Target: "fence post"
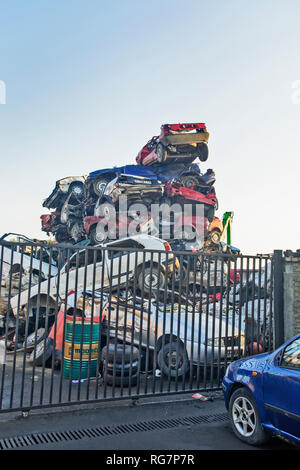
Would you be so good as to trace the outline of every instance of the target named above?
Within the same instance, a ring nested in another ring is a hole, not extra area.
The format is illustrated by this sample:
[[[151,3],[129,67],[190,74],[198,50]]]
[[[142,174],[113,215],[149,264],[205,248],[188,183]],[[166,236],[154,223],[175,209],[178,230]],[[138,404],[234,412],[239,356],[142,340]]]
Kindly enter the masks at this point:
[[[273,260],[274,274],[273,294],[274,308],[274,333],[275,337],[274,342],[275,349],[284,343],[284,304],[283,297],[283,271],[284,267],[283,254],[282,250],[274,250]]]

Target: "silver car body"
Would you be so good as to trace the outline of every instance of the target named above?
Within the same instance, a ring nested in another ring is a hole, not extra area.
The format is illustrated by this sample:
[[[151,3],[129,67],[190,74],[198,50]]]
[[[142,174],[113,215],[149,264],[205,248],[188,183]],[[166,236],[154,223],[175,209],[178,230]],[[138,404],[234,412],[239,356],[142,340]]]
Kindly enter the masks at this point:
[[[223,361],[227,358],[235,358],[243,354],[244,344],[244,337],[237,328],[228,323],[223,319],[219,319],[198,310],[191,305],[187,306],[178,304],[169,305],[157,304],[151,302],[150,307],[140,308],[111,305],[108,329],[108,335],[113,337],[117,335],[118,339],[127,343],[158,350],[165,336],[165,344],[169,342],[170,335],[184,343],[189,359],[194,363],[206,363],[212,361]]]
[[[41,307],[44,306],[52,307],[56,304],[57,298],[59,304],[64,301],[68,292],[73,290],[94,289],[96,290],[105,287],[122,285],[133,278],[135,274],[135,268],[152,260],[152,263],[160,263],[163,270],[163,263],[167,260],[167,255],[147,252],[143,253],[140,248],[159,250],[165,251],[164,240],[144,234],[142,234],[107,243],[102,245],[104,247],[121,247],[122,251],[114,250],[110,251],[106,250],[97,250],[97,261],[94,266],[93,257],[93,249],[91,252],[91,263],[86,265],[86,250],[82,250],[70,257],[69,263],[66,263],[61,269],[58,277],[58,275],[31,287],[30,292],[27,290],[11,298],[11,307],[15,316],[27,305],[30,299],[30,311],[37,301]],[[127,251],[123,249],[128,241],[135,242],[140,251]],[[168,260],[172,260],[173,254],[168,251]],[[76,264],[77,257],[77,269],[72,268],[72,263]]]

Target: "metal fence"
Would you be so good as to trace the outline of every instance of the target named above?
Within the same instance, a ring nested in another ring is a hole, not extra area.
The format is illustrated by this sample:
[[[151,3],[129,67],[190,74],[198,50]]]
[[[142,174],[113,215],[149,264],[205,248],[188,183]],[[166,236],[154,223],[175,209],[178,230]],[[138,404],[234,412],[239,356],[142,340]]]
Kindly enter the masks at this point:
[[[1,277],[0,302],[0,412],[85,403],[183,393],[219,390],[226,367],[232,361],[256,352],[269,351],[274,347],[273,295],[274,263],[272,256],[248,256],[218,253],[173,252],[166,243],[165,250],[148,250],[134,244],[125,248],[121,243],[103,247],[82,247],[55,245],[21,244],[7,242],[0,244],[0,271]]]

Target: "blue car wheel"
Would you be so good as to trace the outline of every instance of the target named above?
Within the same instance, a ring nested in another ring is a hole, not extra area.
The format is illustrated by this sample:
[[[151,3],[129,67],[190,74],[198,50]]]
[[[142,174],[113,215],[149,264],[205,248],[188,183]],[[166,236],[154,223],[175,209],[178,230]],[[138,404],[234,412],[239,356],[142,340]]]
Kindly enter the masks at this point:
[[[239,439],[250,445],[258,446],[263,444],[270,438],[262,427],[258,410],[256,403],[250,391],[244,387],[242,387],[234,391],[230,399],[229,406],[229,417],[233,431]]]

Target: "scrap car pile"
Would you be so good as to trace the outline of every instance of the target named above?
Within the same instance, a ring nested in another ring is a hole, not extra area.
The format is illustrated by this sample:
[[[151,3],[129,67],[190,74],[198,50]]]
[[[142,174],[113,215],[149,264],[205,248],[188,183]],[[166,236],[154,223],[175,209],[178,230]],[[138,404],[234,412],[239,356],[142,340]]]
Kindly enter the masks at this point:
[[[221,220],[215,215],[218,205],[215,188],[215,175],[212,169],[202,172],[200,165],[208,159],[208,133],[204,123],[162,124],[160,135],[152,137],[137,155],[135,164],[98,170],[87,175],[60,179],[42,205],[50,211],[41,216],[42,230],[56,239],[43,245],[24,238],[16,244],[3,240],[0,262],[1,270],[0,327],[8,350],[30,353],[29,362],[39,366],[52,357],[59,369],[63,357],[67,368],[64,372],[64,377],[69,377],[69,360],[64,345],[68,340],[68,334],[74,335],[78,322],[88,327],[90,321],[100,324],[103,338],[96,339],[103,347],[102,359],[108,373],[107,384],[111,382],[110,373],[114,356],[109,343],[131,345],[140,361],[143,353],[152,360],[153,374],[157,373],[155,361],[161,375],[185,376],[191,364],[205,364],[210,359],[213,363],[217,349],[219,361],[223,362],[245,353],[248,344],[265,336],[267,318],[260,313],[269,311],[270,283],[270,268],[259,272],[259,279],[238,272],[236,261],[240,252],[231,245],[230,229],[233,215],[227,211]],[[122,375],[133,364],[122,367]],[[176,335],[180,339],[176,344],[171,341]],[[247,332],[248,324],[251,329],[251,341]],[[136,231],[130,234],[131,225]],[[116,354],[119,346],[114,348]]]
[[[204,123],[187,123],[185,124],[162,124],[160,135],[152,138],[142,149],[136,158],[137,164],[98,170],[84,176],[63,178],[57,182],[54,189],[42,205],[51,212],[41,216],[42,230],[48,234],[52,234],[58,243],[88,243],[94,245],[101,243],[108,239],[122,238],[122,233],[126,234],[131,222],[139,220],[139,223],[135,225],[137,232],[159,236],[166,233],[165,240],[179,239],[183,240],[201,238],[206,246],[218,247],[223,229],[222,223],[215,215],[218,203],[214,186],[215,180],[215,173],[210,169],[203,174],[198,163],[193,162],[198,158],[202,163],[208,159],[208,143],[209,135]],[[188,205],[190,209],[188,215],[167,219],[161,215],[155,221],[153,217],[153,204],[170,207],[175,204],[182,209]],[[136,205],[141,203],[146,210],[146,217],[142,218]],[[121,203],[121,196],[125,196],[128,204],[124,210]],[[109,220],[115,220],[114,227],[110,228]]]

